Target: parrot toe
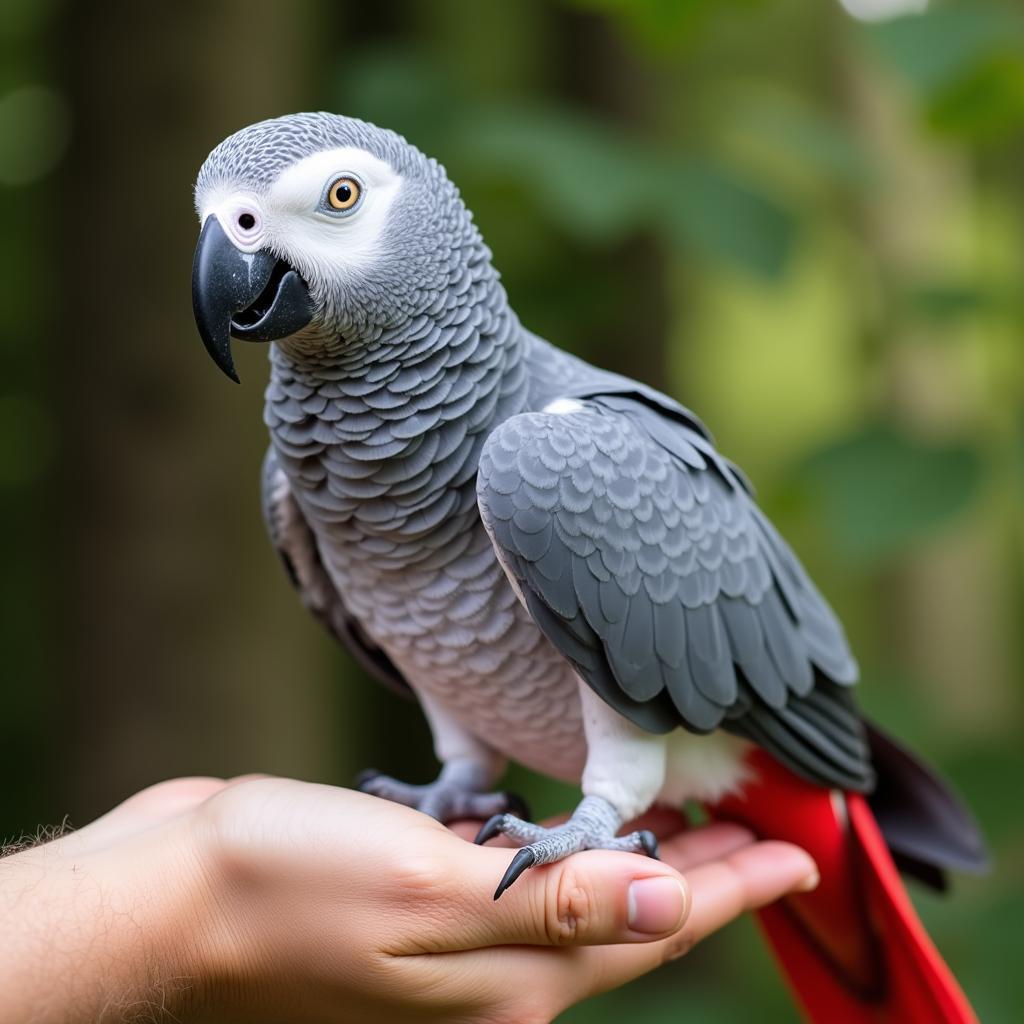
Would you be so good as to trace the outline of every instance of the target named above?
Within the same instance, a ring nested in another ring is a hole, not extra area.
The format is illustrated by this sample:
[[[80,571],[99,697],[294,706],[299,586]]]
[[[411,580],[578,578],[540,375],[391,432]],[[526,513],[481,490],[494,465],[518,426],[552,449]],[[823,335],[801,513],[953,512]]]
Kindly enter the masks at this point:
[[[453,821],[467,819],[485,819],[499,817],[510,811],[528,816],[527,804],[517,794],[502,792],[480,792],[460,785],[450,780],[440,778],[426,785],[408,784],[373,770],[366,770],[356,777],[355,786],[359,791],[416,809],[446,824]]]
[[[494,895],[495,901],[530,867],[551,863],[583,850],[600,849],[639,853],[658,858],[657,838],[649,830],[638,831],[622,836],[615,835],[622,820],[608,802],[599,797],[587,796],[580,804],[566,823],[548,829],[526,821],[510,813],[497,814],[488,820],[474,840],[480,845],[501,834],[525,845],[516,854],[501,880]]]

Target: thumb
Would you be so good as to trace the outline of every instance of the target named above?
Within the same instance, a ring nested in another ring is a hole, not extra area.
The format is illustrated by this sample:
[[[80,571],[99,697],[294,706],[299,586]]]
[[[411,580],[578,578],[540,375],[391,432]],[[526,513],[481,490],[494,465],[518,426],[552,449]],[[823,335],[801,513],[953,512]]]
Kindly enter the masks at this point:
[[[492,897],[494,885],[507,866],[509,850],[466,846],[473,853],[471,870],[465,870],[459,890],[458,925],[442,938],[442,948],[447,951],[513,944],[549,946],[616,944],[657,940],[677,932],[685,920],[690,908],[689,891],[683,876],[666,864],[627,853],[607,851],[585,851],[553,864],[529,869],[496,902]]]

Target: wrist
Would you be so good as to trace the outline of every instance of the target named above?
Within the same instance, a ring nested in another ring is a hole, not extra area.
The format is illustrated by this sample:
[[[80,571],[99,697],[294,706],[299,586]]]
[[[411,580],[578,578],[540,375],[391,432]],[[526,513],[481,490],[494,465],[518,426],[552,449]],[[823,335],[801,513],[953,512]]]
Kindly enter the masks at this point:
[[[268,970],[271,974],[277,958],[269,947],[259,912],[260,871],[250,856],[249,843],[224,798],[213,798],[181,819],[181,841],[188,895],[184,907],[190,939],[183,953],[196,981],[189,1006],[190,1021],[224,1024],[229,1020],[244,1020],[252,1024],[251,1005],[265,986]]]
[[[139,1015],[140,1020],[160,1019],[192,1021],[207,1001],[211,981],[208,955],[211,909],[203,867],[187,825],[187,814],[140,834],[100,855],[95,868],[98,888],[109,894],[107,920],[119,933],[117,942],[124,951],[124,963],[133,965],[125,979],[140,1000],[145,1011]]]
[[[83,850],[73,836],[0,860],[0,896],[5,924],[0,944],[0,987],[5,993],[0,1024],[31,1019],[41,1024],[100,1020],[106,1013],[121,1019],[157,1019],[160,1009],[186,1019],[203,998],[205,980],[199,948],[192,939],[201,933],[201,913],[192,894],[192,879],[198,874],[184,845],[169,826],[162,826],[96,850]]]

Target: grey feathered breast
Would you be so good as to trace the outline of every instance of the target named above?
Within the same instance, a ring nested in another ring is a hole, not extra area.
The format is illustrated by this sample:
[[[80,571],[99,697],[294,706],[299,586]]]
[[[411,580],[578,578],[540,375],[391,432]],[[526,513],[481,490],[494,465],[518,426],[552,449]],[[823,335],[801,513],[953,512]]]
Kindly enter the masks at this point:
[[[261,477],[261,501],[264,520],[271,543],[277,552],[291,581],[308,609],[373,678],[404,696],[411,696],[411,688],[385,652],[367,636],[355,616],[350,613],[322,564],[316,539],[293,497],[288,483],[271,447],[264,458]]]

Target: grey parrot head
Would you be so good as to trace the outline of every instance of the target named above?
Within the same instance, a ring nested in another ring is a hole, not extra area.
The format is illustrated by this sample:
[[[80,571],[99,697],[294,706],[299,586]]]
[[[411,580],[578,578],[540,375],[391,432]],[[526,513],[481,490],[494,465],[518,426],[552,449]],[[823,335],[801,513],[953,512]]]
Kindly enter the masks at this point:
[[[255,341],[277,340],[301,333],[315,346],[319,338],[359,345],[428,311],[463,276],[478,237],[470,216],[442,167],[394,133],[356,119],[328,113],[301,113],[260,122],[229,136],[210,153],[198,175],[195,198],[202,227],[193,265],[193,303],[197,324],[208,351],[223,371],[236,380],[228,336]]]

